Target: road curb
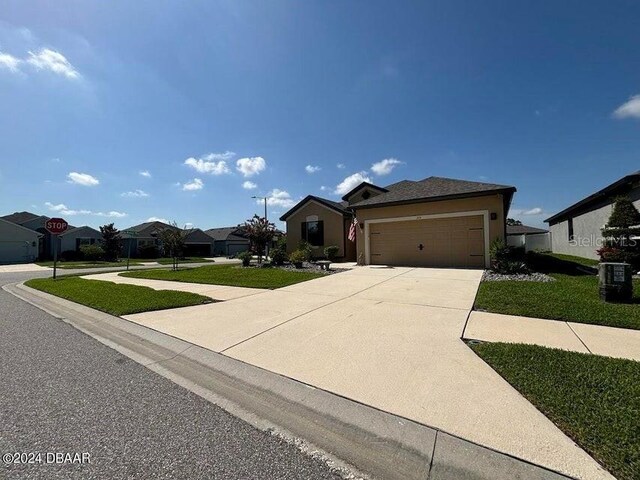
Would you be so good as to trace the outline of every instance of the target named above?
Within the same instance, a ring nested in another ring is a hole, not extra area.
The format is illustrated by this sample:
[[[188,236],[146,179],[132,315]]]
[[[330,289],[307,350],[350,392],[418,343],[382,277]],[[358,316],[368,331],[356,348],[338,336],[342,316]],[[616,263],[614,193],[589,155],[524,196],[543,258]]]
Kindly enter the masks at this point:
[[[290,440],[303,439],[309,446],[374,478],[436,480],[497,480],[501,479],[556,480],[571,478],[564,475],[473,443],[444,432],[345,398],[206,349],[117,317],[18,284],[2,287],[7,291],[71,325],[150,369],[216,404],[259,429],[272,431]]]

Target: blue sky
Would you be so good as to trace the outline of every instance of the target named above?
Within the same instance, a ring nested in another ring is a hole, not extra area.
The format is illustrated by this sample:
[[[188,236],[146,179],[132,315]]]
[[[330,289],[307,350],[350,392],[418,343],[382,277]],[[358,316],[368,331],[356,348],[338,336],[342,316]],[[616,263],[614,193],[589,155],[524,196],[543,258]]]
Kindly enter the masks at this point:
[[[205,228],[236,224],[263,210],[251,195],[270,195],[269,216],[274,219],[308,193],[338,199],[343,191],[364,177],[381,186],[406,178],[416,180],[432,175],[514,185],[518,188],[511,214],[532,225],[541,225],[544,218],[640,166],[640,3],[633,1],[418,1],[414,2],[342,1],[172,1],[49,2],[0,0],[0,214],[23,210],[64,217],[72,223],[96,226],[113,221],[121,228],[156,217]]]

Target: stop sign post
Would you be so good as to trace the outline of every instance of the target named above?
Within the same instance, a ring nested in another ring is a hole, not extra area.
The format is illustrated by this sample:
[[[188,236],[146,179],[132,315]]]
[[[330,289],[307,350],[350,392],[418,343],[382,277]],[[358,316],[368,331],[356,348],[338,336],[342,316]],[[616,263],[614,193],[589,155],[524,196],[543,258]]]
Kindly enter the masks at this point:
[[[50,218],[45,224],[45,229],[52,235],[54,243],[54,260],[53,275],[53,279],[56,279],[57,264],[58,244],[58,235],[64,232],[68,229],[68,224],[65,219],[59,218]]]

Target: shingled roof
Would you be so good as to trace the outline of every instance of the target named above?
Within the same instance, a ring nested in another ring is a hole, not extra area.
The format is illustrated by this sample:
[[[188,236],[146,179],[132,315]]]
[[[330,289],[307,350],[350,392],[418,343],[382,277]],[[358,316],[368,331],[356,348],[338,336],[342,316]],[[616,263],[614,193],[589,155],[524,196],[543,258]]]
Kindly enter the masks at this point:
[[[16,212],[0,217],[5,220],[19,225],[40,217],[40,215],[35,214],[25,211],[20,212]]]
[[[281,216],[279,220],[284,221],[290,216],[309,201],[313,200],[319,203],[344,215],[349,214],[348,208],[348,202],[344,201],[342,202],[338,202],[312,195],[309,195],[303,199],[299,202],[292,208]]]
[[[229,239],[233,239],[244,238],[242,232],[241,227],[237,226],[232,227],[222,227],[209,229],[204,232],[217,241],[223,241]]]
[[[520,235],[537,234],[548,233],[548,230],[528,226],[524,225],[506,225],[506,235]]]
[[[354,209],[363,208],[369,208],[392,204],[400,204],[439,200],[449,198],[461,198],[493,193],[508,193],[512,195],[517,189],[512,186],[470,181],[433,176],[418,181],[404,180],[384,187],[389,191],[351,205]]]

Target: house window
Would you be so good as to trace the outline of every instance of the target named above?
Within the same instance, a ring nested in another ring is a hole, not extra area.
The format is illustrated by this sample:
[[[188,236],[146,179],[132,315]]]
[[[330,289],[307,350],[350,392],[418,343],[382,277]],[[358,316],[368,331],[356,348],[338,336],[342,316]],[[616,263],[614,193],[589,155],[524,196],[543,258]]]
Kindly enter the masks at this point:
[[[320,246],[324,245],[324,234],[323,221],[318,221],[314,221],[302,222],[301,227],[301,238],[309,243],[313,246]]]
[[[568,221],[568,240],[571,241],[574,239],[574,233],[573,222],[573,218],[569,218]]]
[[[80,238],[76,238],[76,250],[79,250],[80,247],[86,245],[90,245],[95,243],[95,239],[93,238],[86,238],[78,237]]]

